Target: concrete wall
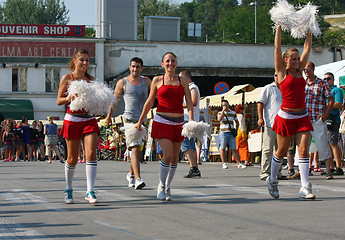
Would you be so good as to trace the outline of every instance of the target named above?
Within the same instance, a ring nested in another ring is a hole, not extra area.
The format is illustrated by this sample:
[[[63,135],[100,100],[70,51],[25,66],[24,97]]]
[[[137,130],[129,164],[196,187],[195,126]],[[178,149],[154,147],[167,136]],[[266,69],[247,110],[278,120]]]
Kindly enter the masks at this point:
[[[0,89],[0,93],[5,92],[11,92],[12,90],[12,68],[0,68],[0,83],[1,85]],[[11,79],[11,81],[8,80]]]
[[[151,66],[160,67],[161,58],[164,53],[170,51],[175,53],[178,58],[178,64],[180,67],[203,68],[245,68],[251,69],[260,68],[274,68],[274,45],[258,45],[226,44],[198,43],[182,43],[160,42],[151,42],[109,41],[105,43],[104,55],[104,78],[116,76],[128,69],[130,59],[135,56],[142,58],[145,66]],[[329,51],[330,47],[317,47],[312,50],[309,60],[314,62],[316,66],[328,63],[333,62],[333,53]],[[293,46],[298,48],[302,52],[303,46]],[[337,60],[341,60],[338,52]],[[283,52],[288,46],[283,46]]]

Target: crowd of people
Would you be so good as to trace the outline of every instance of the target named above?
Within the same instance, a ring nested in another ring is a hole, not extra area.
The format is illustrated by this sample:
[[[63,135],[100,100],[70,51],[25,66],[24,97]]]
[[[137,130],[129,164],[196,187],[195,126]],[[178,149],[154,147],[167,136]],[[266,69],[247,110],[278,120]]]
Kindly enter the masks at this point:
[[[45,125],[40,121],[33,120],[30,125],[28,121],[28,117],[24,116],[20,122],[13,119],[5,119],[1,124],[1,140],[3,148],[3,152],[1,154],[1,159],[4,161],[38,161],[36,160],[45,161],[48,157],[48,163],[51,163],[53,152],[63,164],[64,160],[57,148],[58,140],[59,142],[58,127],[53,121],[53,117],[48,115],[47,119],[49,123]]]

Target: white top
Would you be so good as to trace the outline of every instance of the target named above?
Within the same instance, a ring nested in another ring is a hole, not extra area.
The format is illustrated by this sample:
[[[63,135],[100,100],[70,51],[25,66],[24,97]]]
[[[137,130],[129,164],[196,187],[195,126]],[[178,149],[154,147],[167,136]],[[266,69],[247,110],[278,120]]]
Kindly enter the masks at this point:
[[[266,126],[272,128],[276,115],[277,115],[282,103],[282,97],[280,89],[279,89],[275,83],[274,81],[273,83],[266,85],[260,95],[258,101],[259,102],[264,104],[263,112],[263,116],[265,123]]]
[[[198,93],[197,105],[195,106],[193,106],[193,117],[194,121],[198,122],[199,121],[200,111],[199,105],[200,103],[200,92],[198,87],[194,82],[190,82],[192,83],[189,83],[189,90],[195,89]],[[186,108],[184,108],[184,121],[189,121],[188,109]],[[186,103],[185,97],[184,97],[183,101],[185,105]]]
[[[245,120],[245,116],[244,118],[243,114],[237,114],[237,117],[239,124],[238,128],[241,129],[241,133],[242,132],[246,131]],[[236,125],[235,123],[235,127],[237,127]]]

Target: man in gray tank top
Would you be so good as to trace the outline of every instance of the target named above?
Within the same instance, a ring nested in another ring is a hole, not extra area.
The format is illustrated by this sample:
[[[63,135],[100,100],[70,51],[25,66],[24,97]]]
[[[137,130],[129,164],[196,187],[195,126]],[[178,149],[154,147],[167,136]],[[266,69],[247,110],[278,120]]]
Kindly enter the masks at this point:
[[[124,114],[123,115],[125,124],[132,123],[136,123],[139,119],[145,103],[148,96],[149,88],[150,90],[151,80],[147,77],[140,76],[143,70],[143,61],[139,58],[135,57],[130,60],[130,64],[129,68],[130,72],[130,75],[118,81],[116,85],[114,94],[116,99],[118,103],[121,96],[123,95],[125,106]],[[140,175],[140,160],[142,153],[140,149],[143,142],[134,142],[136,143],[131,143],[126,147],[132,152],[131,159],[131,164],[130,171],[125,178],[129,181],[128,187],[135,187],[135,189],[141,189],[146,185]],[[113,108],[110,107],[110,110],[106,118],[106,122],[108,126],[112,122],[111,119],[112,114],[118,105]]]

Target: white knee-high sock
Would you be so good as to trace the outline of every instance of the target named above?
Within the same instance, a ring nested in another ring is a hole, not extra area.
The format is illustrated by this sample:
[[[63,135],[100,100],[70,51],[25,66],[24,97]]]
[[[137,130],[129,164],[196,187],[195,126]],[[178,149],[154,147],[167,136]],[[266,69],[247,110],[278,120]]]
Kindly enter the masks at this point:
[[[96,177],[97,169],[97,161],[86,161],[86,170],[87,188],[87,192],[92,191],[93,191],[95,181]]]
[[[171,183],[174,177],[177,167],[178,164],[170,164],[170,166],[166,182],[166,188],[170,188]]]
[[[280,159],[278,158],[274,155],[273,155],[271,163],[271,174],[270,178],[273,182],[277,181],[277,175],[280,168],[282,164],[283,159]]]
[[[307,158],[299,158],[299,167],[301,183],[302,187],[306,187],[308,182],[309,176],[309,159]]]
[[[65,177],[66,185],[66,189],[72,189],[72,184],[75,171],[75,168],[76,166],[69,165],[66,160],[65,165]]]
[[[170,164],[165,163],[162,159],[160,162],[159,180],[161,186],[165,186],[166,181],[169,171]]]

